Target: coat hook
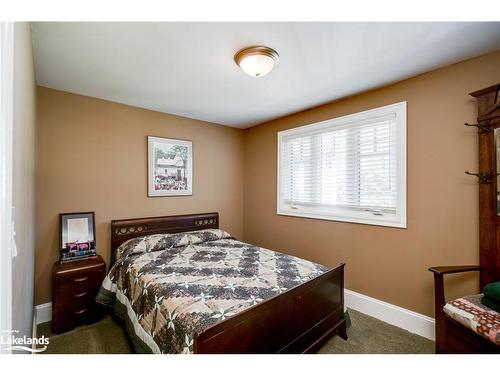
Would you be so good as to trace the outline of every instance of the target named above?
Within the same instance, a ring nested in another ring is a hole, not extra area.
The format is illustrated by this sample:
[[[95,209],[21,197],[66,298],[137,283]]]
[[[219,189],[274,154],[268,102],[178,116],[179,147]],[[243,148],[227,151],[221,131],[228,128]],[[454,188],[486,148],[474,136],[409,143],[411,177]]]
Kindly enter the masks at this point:
[[[493,182],[493,177],[499,175],[499,173],[494,173],[490,171],[486,172],[474,173],[469,171],[465,171],[465,174],[474,176],[478,177],[478,181],[477,182],[481,184],[489,184]]]
[[[478,134],[486,134],[491,132],[492,131],[489,120],[483,123],[478,123],[474,124],[464,123],[465,126],[473,127],[477,127],[478,129]]]

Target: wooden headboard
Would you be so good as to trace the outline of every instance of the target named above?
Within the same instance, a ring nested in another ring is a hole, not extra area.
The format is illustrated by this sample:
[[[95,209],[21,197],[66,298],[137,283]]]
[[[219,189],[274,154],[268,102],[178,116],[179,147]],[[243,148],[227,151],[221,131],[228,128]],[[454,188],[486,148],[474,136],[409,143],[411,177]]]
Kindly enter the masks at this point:
[[[116,251],[121,244],[130,239],[146,235],[165,233],[175,233],[206,229],[219,229],[219,213],[204,213],[199,214],[180,215],[131,219],[115,220],[111,220],[111,266],[115,261],[115,255]]]

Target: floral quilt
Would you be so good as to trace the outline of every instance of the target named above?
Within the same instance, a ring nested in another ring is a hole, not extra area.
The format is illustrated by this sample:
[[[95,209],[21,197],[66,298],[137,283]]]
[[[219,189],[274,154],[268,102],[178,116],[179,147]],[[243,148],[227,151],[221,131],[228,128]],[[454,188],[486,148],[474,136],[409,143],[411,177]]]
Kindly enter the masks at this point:
[[[326,267],[301,259],[238,241],[222,230],[214,229],[174,234],[160,234],[134,238],[121,245],[117,251],[116,262],[104,280],[96,301],[102,304],[114,307],[116,313],[127,323],[127,329],[136,349],[142,352],[165,353],[192,353],[195,334],[246,309],[294,287],[327,271]]]

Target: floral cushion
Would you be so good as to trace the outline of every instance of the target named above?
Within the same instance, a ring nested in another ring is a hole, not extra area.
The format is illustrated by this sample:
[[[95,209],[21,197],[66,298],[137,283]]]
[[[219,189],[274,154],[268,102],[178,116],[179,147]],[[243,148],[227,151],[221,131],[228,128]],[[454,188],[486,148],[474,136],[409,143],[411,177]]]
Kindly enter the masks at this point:
[[[444,306],[444,311],[446,315],[468,328],[488,339],[497,345],[500,345],[500,313],[493,310],[481,304],[481,299],[482,295],[472,295],[453,300]]]

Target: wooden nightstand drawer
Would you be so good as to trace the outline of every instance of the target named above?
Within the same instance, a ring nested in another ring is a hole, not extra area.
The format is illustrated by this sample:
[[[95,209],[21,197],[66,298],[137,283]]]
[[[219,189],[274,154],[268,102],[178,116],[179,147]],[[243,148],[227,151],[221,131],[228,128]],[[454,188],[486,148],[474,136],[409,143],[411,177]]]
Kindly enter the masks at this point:
[[[82,307],[78,308],[74,308],[73,312],[75,323],[75,325],[82,324],[83,324],[88,320],[90,311],[89,312],[89,307]]]
[[[69,307],[72,306],[81,306],[92,302],[99,289],[99,284],[92,287],[80,285],[77,289],[71,285],[63,285],[57,289],[56,294],[54,298],[55,302],[52,302],[59,306]]]
[[[105,274],[105,263],[100,263],[98,264],[92,265],[85,267],[72,269],[66,264],[62,265],[65,267],[63,270],[57,271],[54,275],[56,281],[63,283],[70,283],[76,285],[74,286],[81,285],[100,283]],[[77,267],[77,261],[71,263],[72,266]],[[94,262],[98,262],[95,259]],[[85,260],[80,261],[84,262]]]
[[[58,262],[54,265],[53,278],[53,306],[52,331],[58,333],[71,329],[77,325],[88,322],[90,318],[95,316],[95,306],[94,299],[105,276],[105,264],[101,257],[98,256],[94,258],[62,264]]]
[[[105,276],[105,271],[104,267],[100,270],[92,270],[87,273],[81,273],[81,272],[69,275],[65,275],[57,281],[64,286],[70,288],[76,292],[88,291],[97,287],[101,284]]]
[[[90,290],[88,291],[77,292],[73,294],[73,306],[77,307],[81,306],[85,306],[92,302],[93,299],[95,295],[94,291]]]

